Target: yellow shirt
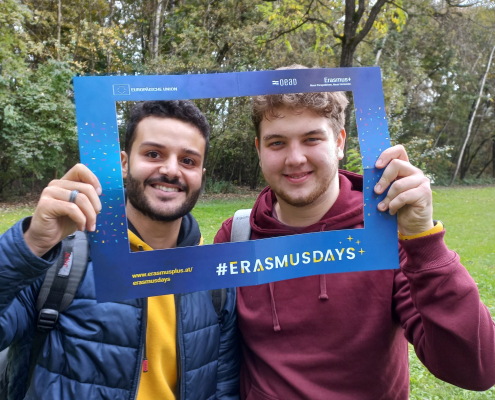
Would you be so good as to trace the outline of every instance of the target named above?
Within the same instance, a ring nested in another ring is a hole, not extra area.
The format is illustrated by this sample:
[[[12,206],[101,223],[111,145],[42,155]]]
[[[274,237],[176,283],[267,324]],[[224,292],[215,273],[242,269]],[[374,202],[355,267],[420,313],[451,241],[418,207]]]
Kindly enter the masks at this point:
[[[175,393],[177,382],[176,330],[176,317],[174,295],[163,295],[165,296],[150,297],[148,300],[148,313],[146,339],[146,353],[148,361],[148,372],[142,372],[138,392],[137,400],[152,400],[156,399],[165,400],[175,400]],[[128,233],[132,251],[147,251],[153,249],[130,231]]]

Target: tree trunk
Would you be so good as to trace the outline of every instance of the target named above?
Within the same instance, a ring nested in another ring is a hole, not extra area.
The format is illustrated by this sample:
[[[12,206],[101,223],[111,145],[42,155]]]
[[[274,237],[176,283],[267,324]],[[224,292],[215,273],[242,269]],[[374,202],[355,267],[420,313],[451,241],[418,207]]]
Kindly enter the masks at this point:
[[[446,128],[450,121],[454,113],[455,108],[453,108],[451,113],[446,123],[439,133],[434,143],[433,148],[436,148],[438,144],[438,142],[442,134]]]
[[[77,27],[76,33],[76,37],[73,54],[73,61],[76,61],[77,59],[77,53],[79,49],[79,41],[81,26],[83,21],[79,21]],[[79,3],[80,7],[79,8],[79,14],[77,15],[82,15],[84,6],[84,0],[81,0]]]
[[[57,24],[57,61],[60,61],[61,37],[61,21],[62,17],[61,4],[61,0],[58,0],[58,5]]]
[[[157,4],[153,26],[152,42],[151,47],[151,55],[152,59],[156,59],[158,57],[159,41],[159,36],[161,24],[161,18],[164,7],[164,0],[157,0]],[[168,0],[165,6],[165,10],[168,5]]]
[[[355,0],[346,0],[345,5],[344,35],[340,37],[342,44],[342,50],[341,54],[340,67],[353,67],[353,62],[354,54],[359,43],[364,39],[371,29],[378,15],[385,4],[387,0],[377,0],[371,9],[368,15],[368,18],[362,29],[357,34],[357,30],[361,23],[361,20],[365,12],[367,2],[364,0],[358,0],[358,8],[356,11],[356,4]]]
[[[108,27],[111,28],[113,27],[113,20],[115,7],[114,6],[114,0],[110,0],[109,3],[109,18]],[[111,49],[111,44],[108,45],[107,54],[107,74],[110,74],[111,68],[111,54],[112,56]]]
[[[89,23],[90,33],[91,59],[91,73],[94,74],[95,70],[94,53],[93,48],[94,44],[93,37],[92,18],[92,0],[88,0],[89,6],[88,5],[89,12]]]
[[[451,185],[453,184],[458,174],[463,157],[466,146],[469,140],[470,135],[474,120],[480,101],[484,88],[485,83],[491,64],[495,50],[495,45],[490,54],[489,60],[488,62],[486,71],[483,77],[478,98],[475,105],[475,108],[472,114],[469,124],[468,129],[465,140],[460,152],[457,164],[452,180],[450,184]]]
[[[492,159],[488,161],[485,165],[480,171],[476,177],[478,179],[479,179],[485,170],[489,165],[491,163],[495,164],[495,153],[494,151]]]
[[[495,139],[493,139],[492,142],[492,161],[493,159],[492,168],[492,177],[495,178]]]
[[[382,53],[383,49],[385,46],[388,35],[388,30],[383,38],[379,49],[377,52],[375,60],[375,66],[378,66]]]

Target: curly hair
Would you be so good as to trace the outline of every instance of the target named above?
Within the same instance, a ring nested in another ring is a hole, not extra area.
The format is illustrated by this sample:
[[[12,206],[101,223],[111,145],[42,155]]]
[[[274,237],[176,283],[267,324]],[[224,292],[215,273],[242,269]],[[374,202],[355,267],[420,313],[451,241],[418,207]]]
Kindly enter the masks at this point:
[[[345,110],[349,102],[344,92],[312,92],[310,93],[303,93],[281,94],[253,96],[252,103],[251,118],[253,122],[258,140],[260,140],[260,126],[263,119],[279,118],[280,114],[276,111],[281,108],[287,108],[296,112],[301,112],[306,108],[318,115],[328,118],[330,126],[335,136],[344,128],[345,120]],[[300,65],[292,65],[292,66],[280,68],[277,70],[300,69],[306,69],[308,68]]]
[[[144,119],[151,116],[162,118],[173,118],[193,125],[198,128],[205,140],[205,152],[203,164],[205,163],[209,147],[210,126],[206,118],[193,102],[189,100],[172,100],[170,101],[147,101],[138,103],[132,108],[129,119],[127,123],[125,139],[125,150],[127,154],[130,154],[132,146],[136,136],[136,129],[138,124]]]

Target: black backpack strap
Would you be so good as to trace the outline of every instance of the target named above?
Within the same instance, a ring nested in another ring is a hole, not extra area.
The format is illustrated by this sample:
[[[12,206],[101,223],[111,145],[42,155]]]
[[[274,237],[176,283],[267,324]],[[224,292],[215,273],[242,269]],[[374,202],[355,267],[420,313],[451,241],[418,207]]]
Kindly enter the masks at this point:
[[[86,271],[88,258],[88,241],[85,233],[77,231],[74,235],[71,235],[62,241],[62,252],[59,258],[52,267],[48,270],[38,296],[36,307],[38,311],[37,327],[33,341],[28,377],[28,387],[29,387],[40,352],[47,337],[58,321],[59,313],[65,310],[72,302],[78,287]]]
[[[218,317],[218,321],[220,325],[223,321],[223,309],[225,305],[227,297],[227,293],[226,289],[217,289],[213,290],[209,290],[209,293],[212,299],[212,302],[216,313]]]

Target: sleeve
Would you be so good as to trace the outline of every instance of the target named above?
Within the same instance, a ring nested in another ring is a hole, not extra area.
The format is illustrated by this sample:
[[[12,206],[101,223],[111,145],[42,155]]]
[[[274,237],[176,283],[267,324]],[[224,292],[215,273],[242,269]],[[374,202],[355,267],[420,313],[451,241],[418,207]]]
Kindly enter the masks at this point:
[[[20,221],[0,237],[0,350],[6,348],[15,340],[20,340],[24,334],[33,324],[36,312],[36,304],[37,294],[41,285],[42,277],[60,253],[60,246],[51,251],[48,260],[40,258],[33,254],[25,242],[23,234],[23,221]]]
[[[400,242],[401,269],[395,274],[394,289],[394,310],[405,332],[405,336],[409,342],[413,344],[419,359],[437,378],[465,389],[482,391],[488,389],[495,384],[495,330],[494,323],[488,309],[480,300],[476,284],[467,271],[461,264],[459,257],[455,252],[448,250],[443,240],[445,231],[429,236]]]
[[[239,394],[240,353],[239,338],[237,324],[236,301],[236,288],[229,288],[227,291],[227,300],[223,311],[224,317],[221,327],[219,357],[217,375],[217,387],[216,398],[223,400],[239,400]]]
[[[233,217],[232,217],[225,221],[224,221],[221,227],[215,236],[214,240],[214,244],[226,243],[231,241],[231,237],[232,223]]]

